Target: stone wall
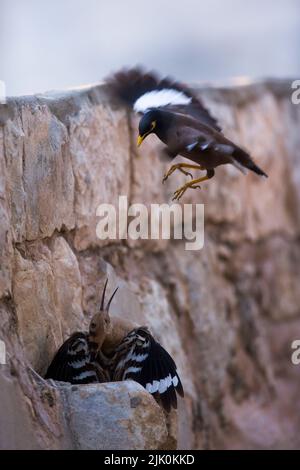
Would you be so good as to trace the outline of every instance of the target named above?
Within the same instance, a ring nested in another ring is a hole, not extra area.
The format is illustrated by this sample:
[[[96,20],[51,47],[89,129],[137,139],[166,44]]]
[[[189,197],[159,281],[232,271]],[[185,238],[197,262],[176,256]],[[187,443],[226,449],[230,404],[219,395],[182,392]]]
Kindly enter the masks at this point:
[[[269,175],[267,181],[252,174],[245,176],[229,166],[217,170],[215,178],[202,186],[202,191],[188,191],[181,202],[203,202],[205,206],[205,247],[199,251],[186,251],[182,241],[100,241],[96,236],[96,208],[102,201],[117,204],[119,195],[126,195],[130,201],[148,204],[170,202],[172,194],[185,178],[175,174],[163,186],[160,179],[170,163],[157,158],[158,142],[153,135],[138,150],[135,145],[137,120],[109,99],[104,86],[84,88],[65,93],[10,99],[8,104],[15,117],[0,124],[0,337],[7,345],[7,365],[0,365],[0,448],[184,448],[299,448],[300,413],[299,407],[300,369],[290,363],[291,341],[300,337],[300,204],[300,107],[290,103],[290,83],[276,81],[223,89],[198,89],[199,94],[222,125],[226,135],[249,150],[259,164]],[[86,328],[99,300],[101,289],[108,274],[111,292],[117,283],[121,288],[112,305],[112,312],[148,326],[176,360],[186,393],[185,400],[180,399],[178,412],[167,418],[149,394],[134,382],[75,387],[58,387],[41,379],[56,349],[72,331]],[[115,437],[109,431],[116,428],[120,431]]]

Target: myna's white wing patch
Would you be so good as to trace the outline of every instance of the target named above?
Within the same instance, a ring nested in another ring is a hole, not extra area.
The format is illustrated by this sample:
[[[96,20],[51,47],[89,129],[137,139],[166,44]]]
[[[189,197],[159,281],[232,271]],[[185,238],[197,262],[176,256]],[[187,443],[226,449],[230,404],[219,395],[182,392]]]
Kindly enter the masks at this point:
[[[146,93],[139,97],[134,104],[133,108],[135,112],[145,113],[148,109],[152,108],[163,107],[169,105],[186,105],[191,103],[192,99],[183,93],[177,90],[171,89],[154,90]]]

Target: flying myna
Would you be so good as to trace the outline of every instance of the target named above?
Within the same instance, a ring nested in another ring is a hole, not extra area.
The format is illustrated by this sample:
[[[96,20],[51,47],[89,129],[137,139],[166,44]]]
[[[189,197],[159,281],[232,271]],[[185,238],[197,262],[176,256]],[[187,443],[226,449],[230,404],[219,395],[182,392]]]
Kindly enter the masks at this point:
[[[90,323],[89,332],[75,332],[64,342],[55,355],[47,371],[45,378],[77,384],[97,383],[112,381],[133,380],[139,383],[151,394],[156,398],[166,411],[170,411],[171,407],[177,408],[177,394],[184,396],[182,385],[176,369],[176,364],[170,355],[153,337],[147,327],[140,327],[132,328],[132,323],[115,316],[111,319],[109,313],[109,308],[117,289],[113,293],[106,307],[104,307],[105,293],[108,281],[106,281],[103,292],[99,312],[94,315]]]
[[[267,177],[266,173],[255,164],[249,154],[224,136],[216,120],[204,106],[200,100],[188,87],[169,78],[160,79],[154,72],[145,73],[141,68],[127,69],[116,73],[108,79],[109,88],[114,95],[128,105],[136,112],[142,114],[139,124],[139,134],[137,142],[138,147],[147,136],[153,133],[166,145],[165,152],[172,159],[180,155],[192,161],[197,164],[180,163],[172,165],[164,177],[163,183],[176,169],[187,175],[193,179],[175,191],[173,199],[179,200],[188,188],[201,188],[198,184],[213,177],[217,166],[230,163],[243,172],[248,169],[260,175]],[[186,169],[206,170],[206,176],[195,179]]]

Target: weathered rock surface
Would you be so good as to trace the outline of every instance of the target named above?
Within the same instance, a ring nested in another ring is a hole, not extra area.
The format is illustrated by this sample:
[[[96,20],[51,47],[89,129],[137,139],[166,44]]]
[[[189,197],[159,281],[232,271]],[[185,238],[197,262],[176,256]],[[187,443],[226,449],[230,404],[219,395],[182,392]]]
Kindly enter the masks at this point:
[[[218,119],[227,135],[246,148],[270,177],[266,180],[251,174],[244,176],[233,167],[218,168],[214,179],[202,186],[202,190],[187,192],[182,202],[205,203],[205,247],[200,251],[186,251],[183,241],[99,240],[96,235],[97,207],[100,203],[118,204],[118,195],[127,195],[130,203],[169,203],[173,192],[185,179],[176,173],[162,186],[161,179],[169,164],[157,158],[158,143],[153,135],[139,150],[135,148],[136,119],[110,101],[103,85],[72,92],[8,100],[8,118],[0,122],[0,338],[7,344],[7,365],[0,365],[0,448],[175,448],[297,448],[300,444],[300,411],[299,407],[300,369],[290,363],[291,342],[300,337],[300,209],[300,106],[291,104],[289,82],[269,82],[228,89],[199,89],[199,94]],[[101,289],[108,275],[110,293],[117,283],[121,287],[112,305],[112,313],[147,325],[176,360],[186,393],[185,400],[179,400],[178,414],[167,419],[150,395],[133,382],[81,387],[54,387],[40,379],[33,371],[44,374],[55,350],[72,331],[85,328],[99,301]],[[118,427],[119,431],[105,436],[105,428],[113,430]]]
[[[143,387],[132,381],[127,381],[116,384],[112,383],[104,384],[93,384],[79,387],[73,386],[67,386],[61,389],[66,403],[66,408],[69,419],[69,425],[74,444],[76,449],[104,450],[141,449],[154,449],[163,448],[167,440],[168,433],[163,411],[151,396]]]

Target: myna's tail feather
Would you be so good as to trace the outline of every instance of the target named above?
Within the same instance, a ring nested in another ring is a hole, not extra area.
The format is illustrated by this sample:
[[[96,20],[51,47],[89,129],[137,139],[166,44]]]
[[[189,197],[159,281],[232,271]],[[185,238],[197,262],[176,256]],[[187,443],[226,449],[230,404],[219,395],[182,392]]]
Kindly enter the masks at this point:
[[[255,163],[247,152],[239,148],[235,148],[235,149],[232,155],[233,159],[237,162],[238,166],[242,165],[244,167],[252,171],[261,176],[269,177],[268,176],[258,165],[255,164]]]

